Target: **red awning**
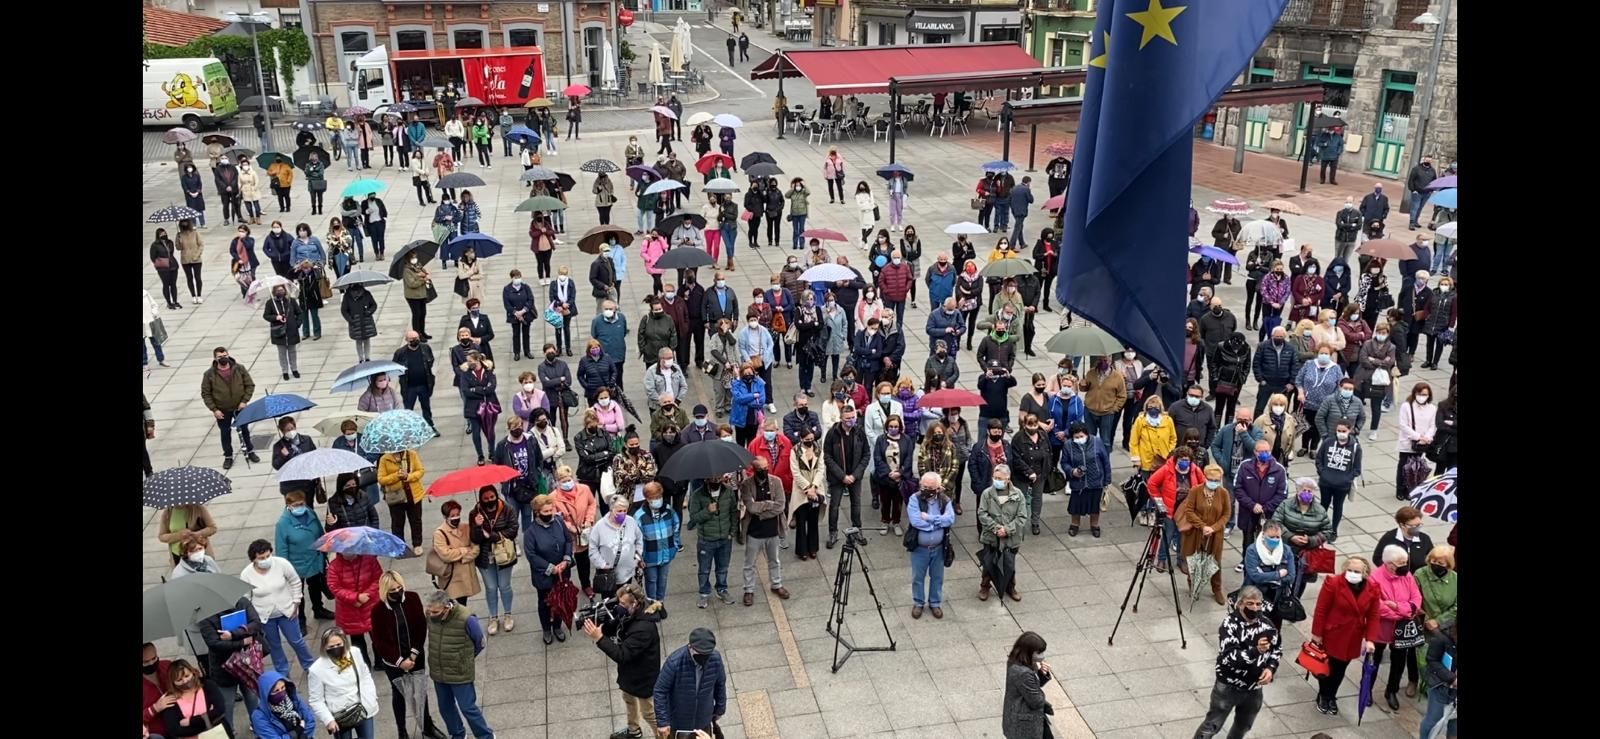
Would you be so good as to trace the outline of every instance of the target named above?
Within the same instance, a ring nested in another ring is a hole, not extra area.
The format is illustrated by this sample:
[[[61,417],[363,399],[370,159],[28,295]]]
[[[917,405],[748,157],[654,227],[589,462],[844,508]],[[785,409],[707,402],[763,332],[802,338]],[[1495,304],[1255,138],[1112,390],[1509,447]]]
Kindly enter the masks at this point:
[[[970,44],[942,44],[873,48],[793,49],[767,59],[752,70],[751,79],[772,79],[780,76],[778,66],[782,58],[782,76],[788,78],[803,76],[811,81],[817,92],[824,95],[888,94],[888,78],[918,75],[947,75],[1037,69],[1042,65],[1016,44],[1008,41]]]

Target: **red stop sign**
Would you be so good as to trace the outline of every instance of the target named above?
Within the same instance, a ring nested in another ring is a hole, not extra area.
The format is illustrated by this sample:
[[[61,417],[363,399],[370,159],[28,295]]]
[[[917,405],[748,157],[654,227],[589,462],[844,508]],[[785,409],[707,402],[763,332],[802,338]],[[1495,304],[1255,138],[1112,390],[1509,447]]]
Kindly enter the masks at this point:
[[[620,25],[625,28],[630,27],[633,23],[635,18],[633,12],[625,8],[619,10],[617,18]]]

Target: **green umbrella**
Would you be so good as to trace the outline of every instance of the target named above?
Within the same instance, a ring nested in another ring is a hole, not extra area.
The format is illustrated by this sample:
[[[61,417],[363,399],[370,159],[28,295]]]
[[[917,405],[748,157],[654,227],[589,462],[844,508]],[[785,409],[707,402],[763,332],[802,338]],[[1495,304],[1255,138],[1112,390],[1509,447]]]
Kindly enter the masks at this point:
[[[516,207],[515,212],[533,212],[540,211],[544,212],[565,210],[568,205],[557,198],[546,196],[538,196],[527,199]]]
[[[233,607],[239,599],[251,594],[252,586],[237,577],[213,573],[194,573],[165,583],[143,592],[142,609],[143,641],[152,641],[166,637],[174,637],[182,633],[198,620]]]
[[[1090,325],[1080,325],[1057,333],[1048,340],[1045,347],[1047,351],[1070,356],[1107,356],[1120,354],[1124,349],[1125,344],[1100,328]]]
[[[374,179],[367,178],[357,180],[345,187],[341,193],[340,198],[352,197],[360,198],[383,191],[388,186]]]
[[[1031,263],[1019,258],[1007,258],[991,262],[982,269],[982,278],[1006,278],[1035,273],[1035,269]]]
[[[276,162],[280,160],[293,166],[294,164],[293,159],[284,154],[276,152],[266,152],[256,156],[257,163],[261,168],[266,169]]]
[[[1189,580],[1191,596],[1191,606],[1209,589],[1211,577],[1221,570],[1211,551],[1210,536],[1200,548],[1186,559],[1190,571]]]

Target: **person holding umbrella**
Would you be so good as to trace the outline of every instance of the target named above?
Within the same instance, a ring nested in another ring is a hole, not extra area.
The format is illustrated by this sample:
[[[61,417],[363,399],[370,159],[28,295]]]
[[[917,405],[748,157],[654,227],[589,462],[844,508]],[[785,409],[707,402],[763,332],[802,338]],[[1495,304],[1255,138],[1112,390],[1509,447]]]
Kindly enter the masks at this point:
[[[426,670],[429,623],[419,595],[406,589],[405,581],[397,571],[389,570],[380,578],[378,606],[373,609],[372,645],[377,667],[381,668],[391,684],[391,706],[402,738],[419,739],[444,735],[436,726],[430,711],[425,687],[415,692],[399,687],[414,680],[424,686],[428,683]],[[413,713],[420,712],[422,716],[409,715]]]
[[[983,575],[978,596],[980,600],[988,601],[991,587],[1007,595],[1014,601],[1022,600],[1015,583],[1015,559],[1026,534],[1029,517],[1029,502],[1026,494],[1011,484],[1011,467],[1006,464],[995,464],[992,471],[992,489],[982,491],[977,515],[980,529],[980,539],[983,549],[979,559],[983,564]],[[977,450],[974,454],[988,454],[983,450]]]
[[[1317,676],[1319,686],[1317,705],[1319,712],[1328,715],[1339,715],[1335,696],[1343,684],[1346,670],[1350,663],[1373,651],[1381,630],[1379,588],[1369,583],[1370,565],[1364,557],[1348,557],[1344,563],[1341,576],[1327,578],[1321,586],[1313,613],[1311,627],[1311,640],[1327,653],[1329,674]]]

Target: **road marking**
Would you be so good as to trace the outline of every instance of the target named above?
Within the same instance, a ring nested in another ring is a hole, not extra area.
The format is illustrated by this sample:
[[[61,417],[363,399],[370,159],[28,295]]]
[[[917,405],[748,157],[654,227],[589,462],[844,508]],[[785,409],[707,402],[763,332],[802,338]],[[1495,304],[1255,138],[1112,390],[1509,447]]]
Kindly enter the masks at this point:
[[[762,96],[763,98],[768,97],[767,93],[747,79],[747,78],[721,62],[716,58],[697,45],[694,50],[698,53],[704,56],[719,67],[725,70],[736,79],[744,84]]]
[[[787,618],[782,599],[769,591],[767,599],[779,640],[786,657],[793,681],[797,689],[806,689],[812,686],[795,638]],[[751,729],[747,713],[746,722],[746,731],[748,736],[757,736]],[[765,561],[765,552],[758,555],[759,560]],[[776,736],[775,730],[772,736]]]

